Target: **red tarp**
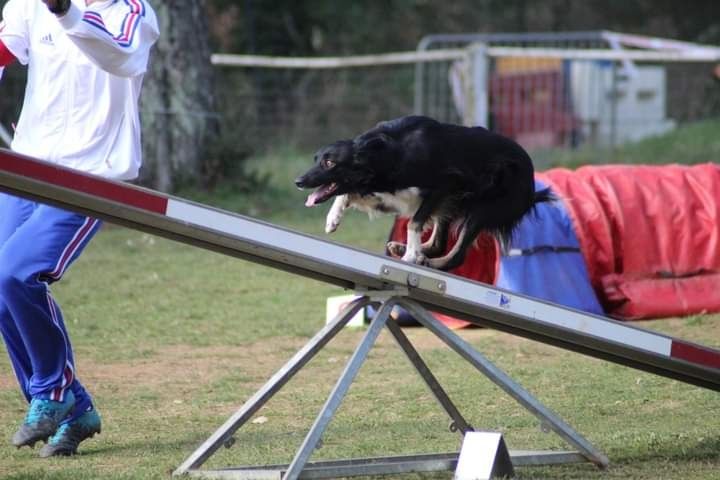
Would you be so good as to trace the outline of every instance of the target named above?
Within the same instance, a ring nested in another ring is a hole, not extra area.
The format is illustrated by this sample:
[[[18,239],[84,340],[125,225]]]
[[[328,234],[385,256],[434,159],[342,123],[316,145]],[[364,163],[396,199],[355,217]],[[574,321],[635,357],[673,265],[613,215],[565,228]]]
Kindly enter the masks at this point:
[[[607,314],[625,318],[654,318],[720,310],[720,167],[714,163],[694,166],[667,165],[663,166],[587,166],[576,170],[554,169],[537,175],[539,179],[550,185],[562,199],[572,219],[582,249],[591,282]]]
[[[568,212],[580,244],[593,289],[607,314],[624,319],[654,318],[720,311],[720,167],[714,163],[694,166],[667,165],[663,166],[586,166],[573,171],[565,169],[553,169],[536,175],[537,179],[551,186]],[[493,284],[497,274],[498,250],[491,240],[481,239],[468,255],[465,263],[451,272],[471,279]],[[404,242],[406,221],[398,218],[391,234],[392,239]],[[548,270],[546,278],[538,281],[552,281],[553,272]]]

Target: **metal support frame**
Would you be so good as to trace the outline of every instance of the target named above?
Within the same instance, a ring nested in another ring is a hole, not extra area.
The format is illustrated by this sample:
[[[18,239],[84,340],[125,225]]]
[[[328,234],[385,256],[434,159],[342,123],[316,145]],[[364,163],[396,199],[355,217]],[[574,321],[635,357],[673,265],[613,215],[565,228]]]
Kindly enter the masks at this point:
[[[202,478],[250,479],[269,478],[285,480],[390,474],[429,471],[452,470],[456,467],[459,453],[413,455],[330,461],[309,463],[309,459],[318,446],[323,435],[382,330],[387,327],[401,349],[451,420],[450,429],[462,435],[474,429],[464,418],[412,344],[389,314],[396,305],[406,309],[423,325],[540,420],[542,424],[560,436],[577,451],[548,452],[540,451],[526,452],[510,451],[513,465],[542,465],[564,463],[590,462],[603,469],[610,463],[606,456],[461,338],[441,323],[423,307],[404,296],[402,291],[391,291],[360,298],[341,311],[336,318],[322,329],[255,394],[174,471],[174,475],[189,475]],[[365,334],[343,371],[290,464],[237,467],[215,470],[200,470],[201,466],[222,446],[231,446],[234,442],[233,436],[247,421],[333,338],[337,335],[359,309],[369,304],[380,305]]]

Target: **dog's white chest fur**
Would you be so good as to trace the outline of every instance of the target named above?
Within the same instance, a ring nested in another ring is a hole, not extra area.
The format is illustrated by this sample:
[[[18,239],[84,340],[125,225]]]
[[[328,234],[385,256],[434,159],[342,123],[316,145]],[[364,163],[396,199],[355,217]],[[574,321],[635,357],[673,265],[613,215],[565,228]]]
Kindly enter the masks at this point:
[[[326,219],[326,232],[330,233],[334,231],[340,223],[345,209],[349,207],[352,207],[365,212],[372,218],[384,213],[391,213],[400,215],[406,217],[412,217],[419,208],[422,202],[419,189],[415,187],[400,190],[392,194],[388,193],[374,193],[370,195],[363,196],[355,194],[340,195],[336,197]]]
[[[394,193],[374,193],[365,197],[360,197],[359,201],[351,198],[350,205],[371,214],[379,212],[386,213],[394,213],[403,217],[410,217],[414,215],[422,202],[420,195],[420,189],[413,187],[400,190]],[[367,200],[367,206],[362,203]]]

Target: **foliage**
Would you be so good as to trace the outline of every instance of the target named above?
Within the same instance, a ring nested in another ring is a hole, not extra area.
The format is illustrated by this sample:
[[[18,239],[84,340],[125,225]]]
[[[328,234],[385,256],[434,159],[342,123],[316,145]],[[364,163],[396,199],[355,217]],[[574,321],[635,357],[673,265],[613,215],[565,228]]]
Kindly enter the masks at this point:
[[[300,2],[289,0],[270,2],[259,0],[209,0],[213,36],[217,47],[224,51],[277,55],[360,54],[414,49],[422,36],[434,33],[556,31],[609,29],[709,43],[720,43],[720,29],[715,21],[720,14],[720,5],[715,0],[699,0],[692,2],[692,7],[674,0],[595,0],[584,2],[565,0],[548,0],[541,2],[522,0],[460,0],[449,2],[426,0],[372,0],[361,2],[349,0],[307,0]]]
[[[214,189],[219,182],[234,182],[237,192],[250,192],[262,187],[268,180],[251,172],[247,171],[245,164],[250,154],[247,144],[238,139],[234,131],[224,131],[215,141],[207,144],[204,150],[204,159],[201,172],[202,176],[201,185],[206,189]]]

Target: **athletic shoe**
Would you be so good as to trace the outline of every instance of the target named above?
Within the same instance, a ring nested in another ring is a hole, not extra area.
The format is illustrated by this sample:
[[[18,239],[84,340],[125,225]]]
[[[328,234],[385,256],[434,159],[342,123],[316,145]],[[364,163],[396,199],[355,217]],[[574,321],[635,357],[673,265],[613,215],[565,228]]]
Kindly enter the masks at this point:
[[[86,412],[78,418],[69,422],[62,423],[56,432],[50,439],[48,443],[41,449],[39,455],[44,458],[54,456],[67,456],[76,454],[79,444],[83,441],[101,432],[101,419],[95,408]]]
[[[65,393],[63,402],[46,399],[33,398],[26,416],[24,422],[13,436],[12,441],[13,445],[19,448],[26,445],[32,448],[37,441],[46,441],[58,428],[61,421],[66,418],[73,408],[75,403],[75,398],[71,390],[67,389]]]

